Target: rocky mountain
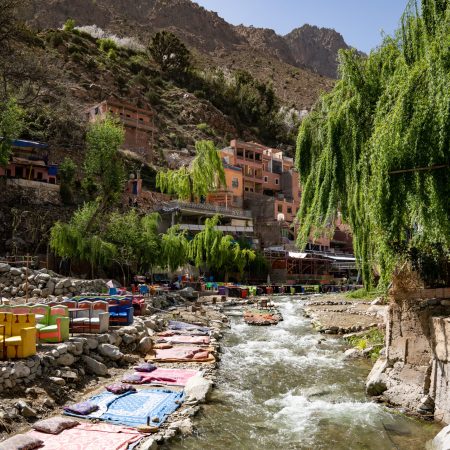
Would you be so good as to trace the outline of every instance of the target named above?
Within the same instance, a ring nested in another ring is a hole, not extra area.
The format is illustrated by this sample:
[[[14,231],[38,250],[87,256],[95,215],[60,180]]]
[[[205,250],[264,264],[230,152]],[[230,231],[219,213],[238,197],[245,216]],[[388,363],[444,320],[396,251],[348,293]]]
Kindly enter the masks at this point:
[[[328,78],[336,78],[337,52],[340,48],[348,48],[342,36],[334,30],[305,25],[294,30],[286,36],[279,36],[273,30],[243,26],[233,26],[214,13],[189,0],[28,0],[22,14],[30,24],[40,29],[60,27],[68,17],[74,18],[79,25],[95,25],[121,35],[133,35],[145,43],[156,30],[167,29],[177,34],[192,48],[205,55],[221,58],[225,56],[230,59],[242,52],[252,54],[255,50],[259,56],[268,55],[282,63],[308,70]]]

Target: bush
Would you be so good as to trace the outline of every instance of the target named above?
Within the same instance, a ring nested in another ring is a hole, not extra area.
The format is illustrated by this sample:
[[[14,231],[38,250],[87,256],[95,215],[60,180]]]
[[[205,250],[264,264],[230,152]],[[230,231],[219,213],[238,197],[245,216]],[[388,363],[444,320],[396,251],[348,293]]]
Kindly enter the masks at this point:
[[[68,18],[65,23],[63,27],[64,31],[71,32],[74,30],[75,26],[75,20],[71,18]]]
[[[349,292],[346,295],[347,298],[362,300],[373,300],[378,297],[383,295],[385,294],[381,291],[369,291],[364,288],[362,288],[357,290]]]
[[[107,53],[111,50],[117,50],[117,46],[115,41],[110,38],[100,38],[102,39],[98,39],[97,43],[100,50],[106,53]]]
[[[215,135],[215,131],[206,123],[201,123],[196,126],[196,127],[198,130],[203,132],[209,135],[213,136]]]

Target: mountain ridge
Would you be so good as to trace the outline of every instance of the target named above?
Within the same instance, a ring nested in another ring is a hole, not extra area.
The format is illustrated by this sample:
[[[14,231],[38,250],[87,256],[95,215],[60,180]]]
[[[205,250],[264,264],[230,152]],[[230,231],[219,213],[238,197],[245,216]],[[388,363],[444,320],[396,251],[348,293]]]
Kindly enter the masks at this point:
[[[137,0],[130,3],[128,0],[29,0],[27,7],[23,7],[23,16],[27,22],[38,29],[61,27],[67,18],[71,17],[80,25],[96,25],[118,34],[136,36],[145,44],[153,33],[162,29],[167,29],[175,33],[190,47],[202,53],[213,57],[224,52],[235,54],[244,48],[257,50],[270,55],[291,66],[307,70],[329,78],[337,78],[337,53],[340,48],[349,49],[341,34],[334,30],[306,24],[293,30],[285,36],[281,36],[271,29],[229,24],[215,12],[207,9],[190,0]]]

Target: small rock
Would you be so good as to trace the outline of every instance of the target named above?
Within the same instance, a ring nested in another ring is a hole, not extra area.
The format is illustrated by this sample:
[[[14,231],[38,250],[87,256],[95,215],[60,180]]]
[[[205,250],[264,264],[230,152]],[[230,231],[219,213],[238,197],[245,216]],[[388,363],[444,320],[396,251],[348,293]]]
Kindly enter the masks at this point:
[[[19,409],[21,415],[26,418],[36,417],[37,415],[36,411],[29,406],[25,401],[21,400],[20,400],[16,403],[15,407]]]
[[[73,364],[75,360],[75,357],[70,353],[66,353],[62,355],[56,360],[56,361],[58,365],[63,366],[69,366]]]
[[[60,386],[64,386],[66,383],[64,379],[59,377],[49,377],[49,380],[53,383]]]
[[[152,348],[152,341],[150,337],[145,337],[140,340],[138,348],[140,353],[143,354],[147,354]]]

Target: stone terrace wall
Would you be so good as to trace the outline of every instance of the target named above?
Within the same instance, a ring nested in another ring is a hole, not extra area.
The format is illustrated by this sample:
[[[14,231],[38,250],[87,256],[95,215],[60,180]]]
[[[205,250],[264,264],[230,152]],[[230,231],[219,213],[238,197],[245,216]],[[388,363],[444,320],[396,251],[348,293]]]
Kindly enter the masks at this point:
[[[390,304],[388,312],[386,331],[386,346],[385,355],[379,358],[367,380],[367,391],[369,395],[380,395],[391,404],[403,407],[412,412],[428,416],[434,415],[435,419],[450,423],[450,393],[448,389],[450,382],[450,299],[406,299],[402,298]]]
[[[162,320],[153,316],[145,318],[135,317],[133,325],[98,335],[94,334],[72,337],[69,341],[59,344],[50,344],[39,346],[37,355],[20,360],[0,361],[0,396],[3,391],[13,388],[18,385],[30,385],[36,378],[43,377],[53,383],[60,385],[76,382],[83,377],[86,373],[98,376],[104,376],[108,374],[108,367],[126,366],[140,358],[131,353],[137,352],[145,355],[151,349],[152,343],[150,337],[156,330],[160,330],[163,324]]]
[[[61,296],[70,294],[77,295],[87,292],[92,292],[96,293],[104,291],[106,287],[105,280],[86,280],[67,278],[61,276],[49,270],[45,269],[36,270],[28,269],[28,276],[26,267],[13,267],[7,264],[0,264],[0,297],[10,298],[19,297],[24,297],[26,294],[27,285],[26,281],[28,277],[28,297],[46,298],[50,296]]]

